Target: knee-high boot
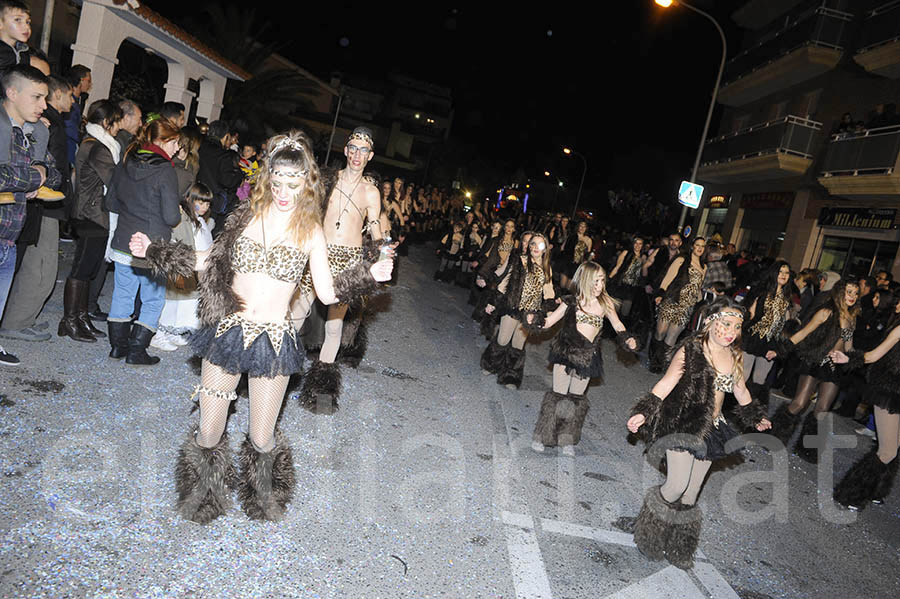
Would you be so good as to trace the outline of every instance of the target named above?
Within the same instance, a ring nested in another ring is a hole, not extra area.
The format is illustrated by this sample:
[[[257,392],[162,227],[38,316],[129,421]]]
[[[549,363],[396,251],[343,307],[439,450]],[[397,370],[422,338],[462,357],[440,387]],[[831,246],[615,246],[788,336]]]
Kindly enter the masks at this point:
[[[132,365],[154,365],[160,362],[160,358],[147,354],[146,350],[155,332],[137,323],[133,323],[128,343],[128,351],[126,357],[126,363]]]
[[[811,445],[807,447],[805,441],[806,435],[818,437],[819,427],[819,421],[817,415],[814,410],[810,410],[805,417],[797,440],[794,447],[794,453],[803,460],[812,464],[817,464],[818,452],[819,448]],[[811,444],[816,441],[810,439]]]
[[[565,405],[566,413],[560,424],[558,436],[559,438],[559,445],[563,446],[570,445],[577,445],[580,441],[584,423],[590,407],[589,401],[585,395],[577,395],[570,393],[567,396],[567,402],[560,402],[559,407],[561,411]]]
[[[490,340],[490,342],[486,349],[482,352],[480,363],[482,370],[487,374],[495,374],[503,367],[506,357],[507,352],[510,346],[500,346],[495,337]]]
[[[877,450],[873,449],[852,466],[836,486],[834,492],[834,499],[840,504],[854,511],[862,510],[868,502],[881,503],[888,494],[892,485],[897,472],[898,458],[887,464],[883,463],[877,454]]]
[[[510,345],[506,354],[506,358],[501,369],[498,374],[498,383],[507,387],[518,389],[522,383],[525,360],[525,350],[515,348]]]
[[[218,444],[210,448],[205,448],[198,445],[195,438],[195,433],[191,432],[179,451],[175,473],[176,488],[178,495],[176,510],[185,519],[204,524],[227,512],[231,504],[229,489],[233,485],[235,474],[230,447],[228,443],[227,435],[223,434]]]
[[[79,317],[80,302],[82,294],[87,294],[87,282],[76,279],[70,277],[66,279],[64,290],[64,315],[58,326],[58,337],[67,336],[76,341],[93,343],[98,340],[85,325]]]
[[[88,282],[83,282],[78,291],[78,298],[76,310],[76,317],[80,322],[83,329],[89,331],[92,336],[96,338],[105,338],[106,334],[94,326],[88,312],[90,285]]]
[[[276,429],[274,436],[275,446],[269,452],[261,452],[256,449],[248,436],[243,442],[239,459],[240,470],[239,474],[238,493],[242,508],[249,518],[276,521],[283,517],[287,503],[291,501],[296,481],[291,447],[282,433]]]
[[[122,322],[106,320],[109,333],[109,340],[111,348],[109,355],[110,358],[119,359],[126,357],[128,350],[128,340],[130,336],[132,325],[131,321]]]

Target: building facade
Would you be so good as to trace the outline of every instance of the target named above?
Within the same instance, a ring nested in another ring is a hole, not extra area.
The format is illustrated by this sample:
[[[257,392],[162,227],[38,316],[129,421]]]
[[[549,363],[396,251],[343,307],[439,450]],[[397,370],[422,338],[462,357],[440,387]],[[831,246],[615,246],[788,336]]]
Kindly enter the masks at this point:
[[[845,276],[865,276],[885,269],[900,279],[900,218],[900,117],[895,108],[900,99],[900,2],[856,0],[751,0],[734,13],[733,19],[746,30],[742,51],[727,63],[718,98],[724,109],[717,133],[706,142],[697,178],[708,188],[701,209],[695,211],[694,225],[700,234],[720,233],[726,242],[766,255],[784,257],[797,270],[808,267],[835,271]]]

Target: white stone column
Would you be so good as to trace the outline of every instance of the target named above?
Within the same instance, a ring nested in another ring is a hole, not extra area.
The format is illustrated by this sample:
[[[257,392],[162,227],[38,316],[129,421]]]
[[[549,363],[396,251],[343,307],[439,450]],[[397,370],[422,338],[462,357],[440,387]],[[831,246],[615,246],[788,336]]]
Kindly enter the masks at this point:
[[[197,117],[206,118],[209,123],[219,118],[223,106],[222,101],[224,94],[226,81],[224,77],[212,76],[206,76],[199,79],[200,91],[197,101]]]
[[[89,2],[83,3],[76,41],[71,47],[73,51],[72,65],[80,64],[90,68],[92,77],[92,88],[85,106],[89,106],[94,99],[108,98],[114,69],[118,61],[116,57],[120,45],[124,38],[124,22],[103,6]]]
[[[168,74],[168,81],[163,86],[166,91],[164,99],[165,102],[177,102],[183,104],[188,112],[192,101],[196,94],[187,89],[188,79],[185,70],[184,65],[174,61],[167,60]]]

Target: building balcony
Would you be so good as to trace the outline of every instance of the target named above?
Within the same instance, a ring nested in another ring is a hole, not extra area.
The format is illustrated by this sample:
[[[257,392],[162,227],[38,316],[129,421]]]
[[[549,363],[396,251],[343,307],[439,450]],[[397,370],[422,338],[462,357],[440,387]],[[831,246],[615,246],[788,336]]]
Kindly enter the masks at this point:
[[[900,124],[868,130],[854,134],[841,134],[833,135],[827,145],[821,173],[818,180],[832,195],[843,196],[871,196],[900,195],[900,169],[898,169],[898,156],[900,156]]]
[[[854,58],[857,63],[871,73],[890,78],[900,78],[900,0],[893,0],[874,9],[868,13],[864,22],[859,46]]]
[[[843,54],[847,26],[852,20],[852,14],[820,6],[816,6],[789,17],[784,26],[763,36],[759,43],[738,55],[727,64],[718,96],[719,102],[731,106],[741,106],[829,71],[837,65]]]
[[[707,140],[702,157],[702,164],[697,176],[700,180],[713,183],[727,183],[790,178],[805,174],[813,161],[812,151],[813,145],[822,128],[822,123],[791,115],[776,120],[755,125],[730,134]]]

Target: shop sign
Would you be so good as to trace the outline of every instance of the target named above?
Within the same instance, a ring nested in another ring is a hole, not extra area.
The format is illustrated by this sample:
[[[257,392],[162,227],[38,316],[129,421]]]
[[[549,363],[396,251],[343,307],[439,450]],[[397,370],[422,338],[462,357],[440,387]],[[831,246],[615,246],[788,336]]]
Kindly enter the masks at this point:
[[[714,209],[723,208],[727,208],[729,199],[728,196],[720,195],[715,195],[709,198],[709,207]]]
[[[822,227],[851,228],[862,229],[889,230],[893,228],[897,210],[888,208],[822,207],[818,219],[818,225]]]
[[[744,195],[741,200],[741,207],[745,209],[783,210],[791,207],[794,197],[794,192],[764,192]]]

